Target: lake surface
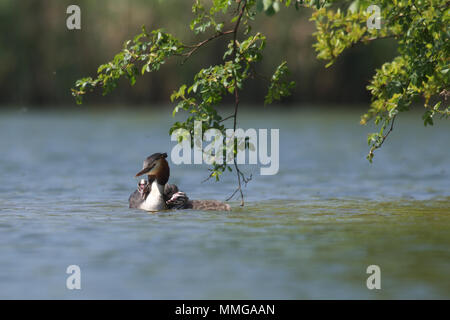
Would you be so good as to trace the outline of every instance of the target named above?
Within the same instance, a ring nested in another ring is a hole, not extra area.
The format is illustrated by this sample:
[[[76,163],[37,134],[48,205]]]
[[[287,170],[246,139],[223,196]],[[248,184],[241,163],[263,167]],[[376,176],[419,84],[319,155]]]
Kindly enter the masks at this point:
[[[365,158],[367,152],[366,135],[372,129],[358,125],[360,111],[330,110],[303,110],[280,113],[264,111],[244,113],[239,125],[243,128],[280,128],[280,172],[274,176],[260,176],[256,168],[243,168],[254,174],[246,189],[246,206],[240,209],[238,201],[231,202],[233,212],[171,211],[155,214],[128,209],[127,198],[137,185],[134,175],[141,167],[143,159],[154,152],[170,152],[173,146],[167,131],[172,120],[169,109],[161,108],[158,112],[128,111],[93,112],[85,107],[73,112],[34,112],[13,111],[0,113],[0,298],[125,299],[300,299],[321,298],[404,299],[429,298],[450,299],[450,124],[439,120],[434,127],[423,127],[420,114],[401,115],[385,145],[377,151],[372,166]],[[235,173],[224,176],[224,181],[200,183],[207,175],[206,166],[171,165],[171,181],[186,191],[191,199],[226,199],[235,189]],[[378,265],[381,269],[381,290],[368,290],[366,285],[368,265]],[[68,290],[66,269],[70,264],[81,267],[81,290]]]

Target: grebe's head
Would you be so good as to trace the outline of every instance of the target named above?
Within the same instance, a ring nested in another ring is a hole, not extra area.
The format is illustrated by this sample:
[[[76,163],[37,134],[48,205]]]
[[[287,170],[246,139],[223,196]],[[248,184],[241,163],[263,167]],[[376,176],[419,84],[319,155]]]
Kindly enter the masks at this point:
[[[156,179],[159,185],[166,185],[170,175],[170,171],[167,160],[167,153],[156,153],[146,158],[148,159],[144,161],[142,170],[135,175],[138,177],[145,174],[149,176],[149,181]]]

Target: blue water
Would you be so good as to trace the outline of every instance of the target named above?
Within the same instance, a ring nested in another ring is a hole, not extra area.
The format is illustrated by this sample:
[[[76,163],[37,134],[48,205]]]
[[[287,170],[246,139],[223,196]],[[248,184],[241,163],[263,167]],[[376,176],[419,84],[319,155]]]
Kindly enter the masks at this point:
[[[240,208],[237,200],[231,202],[233,212],[171,211],[153,214],[128,209],[127,198],[137,185],[134,175],[141,167],[143,159],[154,152],[170,152],[173,145],[168,134],[171,118],[169,109],[159,107],[158,112],[104,111],[95,112],[83,108],[71,112],[56,111],[39,113],[14,111],[0,113],[0,298],[64,299],[95,298],[243,299],[374,298],[450,298],[450,127],[446,121],[437,121],[435,127],[424,128],[419,114],[402,115],[387,142],[376,154],[372,165],[364,158],[367,152],[366,135],[372,128],[359,126],[359,111],[302,109],[283,113],[265,111],[243,113],[239,125],[243,128],[280,128],[280,172],[274,176],[260,176],[257,168],[243,168],[254,177],[245,189],[246,207]],[[221,183],[200,183],[207,175],[206,166],[172,165],[170,182],[175,183],[193,199],[225,199],[233,192],[236,184],[234,174],[227,174]],[[68,290],[66,269],[70,264],[81,267],[81,290]],[[381,290],[368,290],[366,268],[373,264],[381,267]]]

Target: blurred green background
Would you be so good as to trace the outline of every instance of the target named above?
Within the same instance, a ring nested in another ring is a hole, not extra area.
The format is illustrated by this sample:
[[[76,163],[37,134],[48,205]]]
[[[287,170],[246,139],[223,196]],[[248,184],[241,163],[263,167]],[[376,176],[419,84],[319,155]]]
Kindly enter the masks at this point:
[[[52,0],[0,0],[0,40],[0,107],[15,106],[51,107],[74,104],[70,89],[76,80],[82,77],[95,75],[98,65],[110,60],[121,49],[122,43],[141,31],[141,25],[146,25],[148,30],[161,27],[178,37],[186,44],[198,42],[209,35],[195,35],[188,27],[192,18],[191,9],[192,1],[170,0],[98,0],[94,1]],[[283,105],[318,104],[367,105],[371,98],[365,88],[378,66],[395,55],[395,44],[389,40],[384,40],[365,46],[356,46],[341,58],[329,70],[324,67],[325,63],[316,59],[313,47],[315,26],[308,20],[311,13],[307,8],[297,12],[294,8],[283,8],[280,13],[270,17],[260,12],[257,17],[252,31],[259,31],[267,36],[267,47],[259,71],[270,76],[280,61],[287,60],[297,86],[293,96],[283,101]],[[172,60],[157,73],[142,77],[133,88],[125,82],[116,92],[107,97],[96,94],[89,95],[85,101],[90,104],[147,105],[169,103],[169,95],[182,83],[191,83],[193,76],[198,69],[221,62],[227,38],[210,43],[196,54],[183,66],[180,60]],[[261,79],[248,82],[243,98],[244,102],[251,105],[261,105],[266,84]],[[81,7],[81,30],[68,30],[66,26],[66,9],[71,3]]]

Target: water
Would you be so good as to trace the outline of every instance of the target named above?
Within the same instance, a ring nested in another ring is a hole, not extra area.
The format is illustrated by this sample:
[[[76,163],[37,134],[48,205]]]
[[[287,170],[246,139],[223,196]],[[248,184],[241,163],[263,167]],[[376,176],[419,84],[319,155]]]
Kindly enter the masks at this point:
[[[253,167],[253,179],[246,188],[246,207],[240,208],[235,200],[232,213],[181,211],[153,214],[127,209],[127,198],[137,185],[133,175],[140,169],[143,158],[154,152],[170,152],[172,145],[167,134],[171,119],[169,110],[163,109],[156,113],[113,111],[93,113],[87,108],[72,112],[2,112],[0,119],[0,298],[126,298],[191,299],[204,298],[259,299],[350,298],[376,299],[423,298],[450,299],[450,150],[448,142],[450,126],[442,120],[433,128],[423,128],[419,114],[401,116],[385,146],[377,152],[372,166],[364,159],[368,149],[364,138],[371,128],[358,126],[358,111],[327,110],[278,113],[263,112],[243,114],[240,127],[280,128],[280,172],[274,176],[260,176]],[[208,175],[204,167],[172,166],[171,182],[178,184],[193,199],[224,199],[234,191],[235,175],[227,175],[222,183],[199,183]],[[82,290],[66,290],[66,268],[70,265],[81,266]],[[381,267],[381,290],[368,290],[366,269],[370,264]]]

